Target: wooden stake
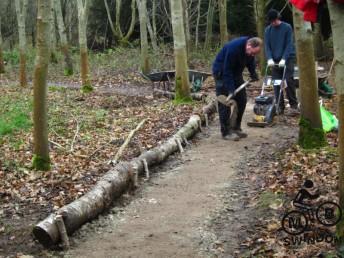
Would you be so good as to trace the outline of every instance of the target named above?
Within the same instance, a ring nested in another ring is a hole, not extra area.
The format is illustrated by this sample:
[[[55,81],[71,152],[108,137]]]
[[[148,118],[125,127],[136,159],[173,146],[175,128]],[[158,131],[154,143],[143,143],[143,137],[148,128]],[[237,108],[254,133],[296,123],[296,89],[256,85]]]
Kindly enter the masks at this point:
[[[178,146],[180,153],[183,153],[184,152],[181,142],[179,138],[175,138],[175,140]]]
[[[205,119],[205,124],[207,128],[209,125],[209,119],[208,114],[205,113],[204,115]]]
[[[185,145],[189,145],[190,144],[185,136],[184,138],[183,136],[183,140],[185,144]]]
[[[198,123],[199,131],[202,132],[203,130],[202,131],[201,121],[198,121]]]
[[[143,158],[142,162],[144,166],[144,169],[147,181],[150,177],[150,172],[149,174],[148,164],[145,158],[144,160]]]
[[[62,244],[63,251],[64,250],[68,250],[70,246],[69,239],[66,230],[62,215],[59,214],[55,216],[55,219],[58,230],[59,231]]]

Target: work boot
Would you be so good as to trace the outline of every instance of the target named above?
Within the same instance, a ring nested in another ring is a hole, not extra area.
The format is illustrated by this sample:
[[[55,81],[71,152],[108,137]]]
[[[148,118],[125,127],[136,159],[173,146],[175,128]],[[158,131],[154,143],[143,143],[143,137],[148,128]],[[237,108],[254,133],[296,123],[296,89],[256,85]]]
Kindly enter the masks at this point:
[[[234,132],[229,134],[221,137],[224,139],[225,140],[239,141],[240,137],[235,133]]]
[[[249,135],[241,130],[243,129],[237,129],[239,130],[234,130],[235,135],[236,134],[241,138],[245,138]]]

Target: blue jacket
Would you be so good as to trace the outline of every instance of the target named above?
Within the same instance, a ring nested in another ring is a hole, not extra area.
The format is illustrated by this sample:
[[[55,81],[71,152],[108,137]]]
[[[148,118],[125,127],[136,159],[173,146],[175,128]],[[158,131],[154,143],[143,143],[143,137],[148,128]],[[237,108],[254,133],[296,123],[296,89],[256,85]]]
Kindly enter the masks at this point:
[[[224,46],[217,55],[214,62],[213,61],[212,70],[214,77],[218,80],[223,79],[223,87],[227,94],[232,93],[236,90],[235,89],[243,83],[242,73],[245,67],[247,67],[250,73],[253,78],[257,77],[255,70],[255,58],[252,56],[246,56],[246,44],[249,37],[241,37],[228,42]]]
[[[267,59],[273,59],[277,63],[282,59],[287,60],[291,57],[295,57],[295,49],[293,39],[293,32],[291,27],[288,23],[282,22],[279,26],[273,26],[269,25],[265,30],[264,40],[265,44],[265,51]]]

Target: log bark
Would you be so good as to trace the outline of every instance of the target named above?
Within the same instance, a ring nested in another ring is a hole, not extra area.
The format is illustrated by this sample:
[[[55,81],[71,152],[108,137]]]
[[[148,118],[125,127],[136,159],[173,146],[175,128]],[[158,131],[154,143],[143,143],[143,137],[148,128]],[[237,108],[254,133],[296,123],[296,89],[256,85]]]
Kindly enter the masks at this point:
[[[136,174],[145,175],[145,167],[144,159],[149,168],[150,167],[160,163],[173,153],[179,150],[176,139],[181,140],[191,138],[194,134],[198,132],[200,123],[205,120],[205,113],[198,115],[192,115],[189,120],[177,133],[162,144],[143,153],[139,157],[135,158],[130,162],[122,162],[116,165],[115,168],[107,172],[90,191],[80,198],[69,204],[59,209],[56,213],[63,216],[66,230],[68,235],[70,235],[85,223],[95,218],[107,208],[108,208],[115,199],[119,197],[133,185],[134,180]],[[56,244],[61,240],[58,228],[55,219],[55,214],[52,214],[36,225],[33,230],[33,234],[38,241],[45,247],[49,247]],[[203,110],[210,112],[209,115],[215,110],[215,101],[211,101]]]

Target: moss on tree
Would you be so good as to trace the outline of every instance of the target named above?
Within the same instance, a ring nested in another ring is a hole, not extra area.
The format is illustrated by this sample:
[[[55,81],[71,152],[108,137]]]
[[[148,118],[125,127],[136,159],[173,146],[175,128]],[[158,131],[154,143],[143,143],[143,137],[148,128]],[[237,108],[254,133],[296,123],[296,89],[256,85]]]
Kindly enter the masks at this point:
[[[50,170],[51,164],[50,158],[48,157],[42,157],[38,155],[34,155],[32,161],[33,168],[37,170],[47,171]]]
[[[181,77],[177,77],[175,81],[176,94],[173,103],[177,105],[180,104],[192,103],[192,99],[190,95],[186,95],[183,91],[182,85],[182,81]]]
[[[300,129],[298,142],[301,147],[305,149],[309,149],[322,147],[327,145],[327,140],[326,142],[325,134],[322,128],[312,128],[310,122],[306,119],[302,117],[300,118],[299,127]]]
[[[92,85],[88,84],[86,84],[82,86],[81,91],[84,93],[88,93],[93,91],[93,89]]]

